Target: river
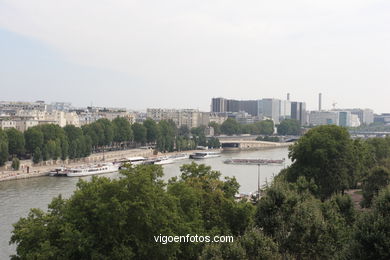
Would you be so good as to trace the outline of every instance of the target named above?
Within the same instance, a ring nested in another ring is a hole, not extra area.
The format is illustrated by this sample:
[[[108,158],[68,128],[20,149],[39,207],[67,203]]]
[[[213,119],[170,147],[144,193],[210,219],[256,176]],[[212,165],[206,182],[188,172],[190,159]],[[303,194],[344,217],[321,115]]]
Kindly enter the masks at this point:
[[[12,228],[12,224],[18,221],[20,217],[26,217],[30,208],[40,208],[46,210],[53,197],[57,196],[61,193],[63,197],[69,197],[75,189],[78,178],[64,178],[44,176],[35,178],[0,182],[0,259],[8,259],[10,255],[15,253],[15,245],[9,245]],[[253,192],[257,190],[258,176],[258,166],[254,165],[232,165],[223,163],[224,160],[230,158],[254,158],[277,159],[286,158],[285,166],[289,165],[288,154],[288,149],[285,147],[256,151],[249,151],[234,153],[222,153],[221,157],[202,160],[196,162],[206,164],[212,167],[213,170],[217,170],[221,172],[223,176],[235,176],[240,185],[240,192],[245,193]],[[262,185],[272,181],[273,176],[277,175],[284,166],[260,166],[260,181]],[[193,160],[185,159],[169,165],[164,165],[164,180],[180,175],[180,165],[189,163]],[[118,173],[104,174],[114,178],[119,177]],[[91,177],[84,177],[85,180]]]

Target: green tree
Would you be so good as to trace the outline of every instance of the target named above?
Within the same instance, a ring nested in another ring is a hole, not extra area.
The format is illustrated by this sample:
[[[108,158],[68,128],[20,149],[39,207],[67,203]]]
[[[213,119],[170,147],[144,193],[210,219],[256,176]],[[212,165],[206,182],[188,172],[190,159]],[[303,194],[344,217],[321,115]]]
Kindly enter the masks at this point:
[[[240,131],[240,126],[238,122],[235,119],[229,118],[223,122],[220,128],[222,133],[227,135],[231,135],[238,134]]]
[[[131,126],[129,122],[126,118],[120,117],[116,117],[112,122],[112,123],[114,134],[113,140],[116,142],[120,143],[123,142],[130,142],[133,138],[133,132]]]
[[[221,145],[219,139],[214,137],[211,137],[207,142],[207,146],[210,148],[220,148]]]
[[[259,228],[253,228],[246,231],[243,236],[236,237],[233,243],[218,243],[210,244],[206,245],[201,255],[200,259],[235,259],[239,260],[262,259],[282,259],[282,257],[279,253],[277,244],[269,237],[264,234]]]
[[[20,160],[17,158],[13,158],[11,167],[15,170],[19,170],[20,166]]]
[[[272,135],[274,132],[274,124],[272,120],[264,120],[259,122],[260,133],[258,134],[267,135]]]
[[[219,136],[221,133],[221,125],[217,124],[219,123],[214,122],[210,122],[209,125],[211,127],[213,127],[214,131],[214,135],[217,136]]]
[[[33,154],[33,162],[36,164],[40,162],[41,160],[42,162],[42,153],[40,148],[38,147],[36,147]]]
[[[173,121],[169,120],[161,120],[158,124],[158,132],[159,134],[157,140],[157,149],[162,152],[172,152],[174,149],[176,134],[177,129]]]
[[[36,127],[30,127],[32,128],[28,128],[24,133],[26,146],[26,151],[31,154],[33,154],[36,148],[42,148],[44,143],[43,136],[43,134],[40,128]]]
[[[348,131],[344,128],[333,125],[326,125],[317,127],[310,130],[293,145],[290,148],[289,156],[293,162],[287,173],[289,182],[295,182],[299,176],[304,176],[308,180],[313,179],[318,188],[317,192],[315,195],[323,199],[328,198],[334,193],[341,192],[355,184],[350,182],[356,174],[356,165],[354,165],[353,146],[353,142],[349,135]]]
[[[300,133],[300,126],[299,121],[298,121],[294,119],[288,119],[281,121],[279,125],[277,127],[277,131],[279,135],[299,135]]]
[[[8,152],[9,148],[8,147],[8,138],[6,133],[1,129],[0,130],[0,166],[3,166],[8,160],[9,153]]]
[[[8,144],[9,154],[15,156],[21,157],[25,152],[25,141],[23,133],[19,131],[14,128],[10,128],[5,131],[7,135],[8,139]]]
[[[357,221],[350,246],[349,255],[345,258],[350,259],[390,259],[390,213],[390,187],[388,186],[379,193],[378,197],[374,199],[373,207],[371,211],[367,211],[361,214]]]
[[[149,118],[147,118],[143,123],[143,124],[147,131],[146,139],[148,143],[152,143],[156,142],[157,138],[159,134],[158,132],[159,130],[157,125],[155,121]]]
[[[146,142],[147,134],[147,128],[142,125],[143,124],[138,123],[134,123],[132,126],[132,130],[134,134],[134,141],[137,143],[143,144]]]
[[[192,128],[191,131],[192,137],[196,145],[202,146],[206,146],[207,144],[206,136],[205,135],[205,131],[206,127],[204,126],[198,126],[200,127]]]
[[[382,167],[376,166],[378,167],[373,168],[371,171],[370,175],[366,177],[363,181],[362,188],[364,201],[361,203],[366,207],[370,207],[372,201],[374,197],[378,195],[379,191],[390,184],[390,173],[389,169]]]

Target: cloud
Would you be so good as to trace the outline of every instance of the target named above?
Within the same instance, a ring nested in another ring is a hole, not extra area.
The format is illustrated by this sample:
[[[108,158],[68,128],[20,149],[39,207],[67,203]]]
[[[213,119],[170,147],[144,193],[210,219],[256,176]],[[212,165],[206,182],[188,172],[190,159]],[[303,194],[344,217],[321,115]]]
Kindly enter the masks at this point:
[[[204,94],[249,97],[256,95],[279,96],[288,91],[297,93],[297,97],[308,98],[304,92],[328,88],[331,95],[336,95],[339,88],[350,81],[354,84],[353,76],[373,68],[362,82],[368,81],[374,76],[376,85],[386,80],[384,73],[388,69],[389,19],[386,10],[390,9],[385,1],[367,0],[338,0],[316,1],[311,0],[241,1],[222,0],[210,1],[146,0],[142,1],[106,0],[61,1],[45,0],[2,0],[0,4],[0,27],[38,40],[52,47],[70,62],[102,69],[107,69],[125,73],[132,77],[143,78],[153,85],[171,90],[183,88],[199,88],[198,99]]]

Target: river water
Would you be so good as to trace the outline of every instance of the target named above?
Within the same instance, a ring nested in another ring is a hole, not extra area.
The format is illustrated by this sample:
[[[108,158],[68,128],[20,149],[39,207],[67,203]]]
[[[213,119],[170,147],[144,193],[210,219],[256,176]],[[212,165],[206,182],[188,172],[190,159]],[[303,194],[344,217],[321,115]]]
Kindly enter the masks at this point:
[[[30,208],[36,208],[47,209],[47,205],[51,202],[52,198],[61,194],[66,198],[70,196],[75,189],[78,178],[61,178],[45,176],[36,178],[0,182],[0,259],[8,259],[10,255],[15,253],[15,246],[9,244],[12,228],[12,224],[18,221],[20,217],[26,217]],[[221,172],[222,176],[235,176],[240,185],[240,192],[245,193],[253,192],[257,190],[258,180],[258,165],[232,165],[223,163],[224,160],[230,158],[254,158],[277,159],[287,158],[284,166],[260,166],[260,181],[263,186],[267,182],[272,181],[273,176],[277,175],[282,168],[291,163],[288,159],[288,149],[285,147],[256,151],[249,151],[234,153],[222,153],[222,157],[213,158],[197,161],[211,166],[213,170],[217,170]],[[169,178],[180,175],[180,165],[189,163],[193,160],[185,159],[169,165],[164,165],[164,179],[168,180]],[[104,174],[114,178],[119,177],[118,173]],[[91,177],[84,177],[85,180]]]

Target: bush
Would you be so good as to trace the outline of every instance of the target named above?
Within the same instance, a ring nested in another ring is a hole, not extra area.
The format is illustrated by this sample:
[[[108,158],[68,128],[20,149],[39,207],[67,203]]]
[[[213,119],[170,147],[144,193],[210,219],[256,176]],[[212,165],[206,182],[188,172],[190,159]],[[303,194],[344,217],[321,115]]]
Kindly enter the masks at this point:
[[[11,167],[15,170],[19,170],[20,166],[20,160],[17,158],[13,158]]]

